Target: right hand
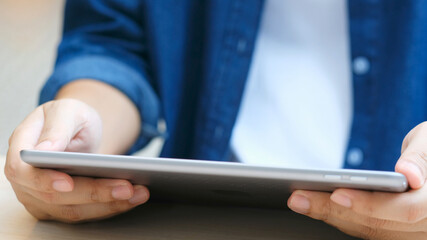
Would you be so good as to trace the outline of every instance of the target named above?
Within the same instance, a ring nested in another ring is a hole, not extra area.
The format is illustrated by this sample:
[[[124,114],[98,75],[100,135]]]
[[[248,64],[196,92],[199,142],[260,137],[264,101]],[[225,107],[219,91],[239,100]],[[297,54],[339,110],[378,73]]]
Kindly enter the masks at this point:
[[[35,168],[27,164],[20,159],[20,151],[24,149],[31,149],[55,151],[90,152],[96,152],[101,142],[102,128],[102,122],[98,113],[88,105],[78,100],[63,99],[49,102],[36,108],[15,130],[9,140],[9,148],[6,159],[5,174],[12,186],[18,199],[33,216],[42,220],[54,220],[71,223],[91,221],[110,217],[129,210],[147,201],[149,197],[148,189],[140,185],[133,186],[129,181],[118,179],[99,179],[84,177],[72,177],[65,173],[53,170]]]

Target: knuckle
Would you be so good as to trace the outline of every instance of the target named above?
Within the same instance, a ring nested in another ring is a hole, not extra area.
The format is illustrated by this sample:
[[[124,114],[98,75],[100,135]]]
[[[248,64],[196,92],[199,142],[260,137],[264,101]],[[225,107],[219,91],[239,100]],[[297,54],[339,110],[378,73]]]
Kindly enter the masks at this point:
[[[30,178],[31,180],[31,184],[32,188],[38,191],[46,193],[54,193],[57,191],[55,190],[54,190],[52,185],[53,183],[53,179],[52,179],[48,176],[42,173],[38,172],[39,173],[33,173]]]
[[[366,225],[372,227],[370,228],[378,229],[382,229],[387,225],[389,224],[389,221],[387,220],[371,217],[369,217],[366,221]]]
[[[17,199],[21,204],[25,206],[25,207],[30,206],[32,205],[32,201],[29,199],[28,195],[24,194],[20,193],[22,192],[16,191],[15,191]]]
[[[348,219],[349,217],[347,213],[348,211],[347,209],[339,208],[335,208],[335,206],[332,214],[335,215],[333,216],[341,219]]]
[[[19,162],[14,159],[13,155],[11,152],[11,150],[9,150],[6,157],[6,164],[4,168],[4,173],[7,179],[11,182],[16,180],[18,170]]]
[[[48,220],[52,220],[52,216],[49,214],[40,210],[41,209],[35,208],[37,207],[30,206],[26,205],[28,206],[25,206],[26,210],[33,216],[37,219],[40,220],[44,221]]]
[[[425,166],[420,168],[420,169],[424,175],[426,174],[427,162],[427,152],[425,151],[417,151],[418,158],[417,159],[418,162],[420,166]]]
[[[324,205],[323,203],[323,208],[321,209],[323,209],[320,214],[320,220],[323,220],[321,221],[327,222],[329,219],[331,214],[332,208],[331,203],[330,201],[326,201]]]
[[[11,146],[15,138],[28,129],[28,126],[26,126],[22,124],[21,124],[17,126],[13,131],[8,140],[9,147],[10,146]]]
[[[41,177],[39,174],[34,174],[32,181],[33,186],[35,186],[41,188],[46,188],[44,187],[43,187]]]
[[[4,173],[6,177],[10,182],[14,182],[16,178],[16,166],[13,165],[15,164],[9,163],[11,164],[7,164],[4,169]]]
[[[371,219],[372,217],[372,219],[375,218],[374,215],[375,210],[373,206],[370,204],[365,204],[365,215],[369,218]]]
[[[111,213],[116,213],[125,211],[131,208],[131,205],[127,202],[129,201],[115,201],[108,203],[108,208]]]
[[[43,130],[40,137],[38,141],[41,143],[42,142],[47,141],[49,140],[54,142],[58,140],[56,139],[51,139],[56,136],[55,133],[57,132],[54,127],[55,126],[46,124],[43,126]]]
[[[344,227],[337,225],[339,224],[334,225],[330,224],[331,225],[340,231],[348,235],[350,235],[357,238],[361,238],[363,237],[362,233],[355,231],[352,229],[351,229]]]
[[[362,226],[361,229],[361,233],[363,237],[363,239],[375,239],[378,235],[378,229],[366,226]]]
[[[8,139],[8,146],[11,146],[12,144],[12,142],[16,135],[16,132],[18,128],[16,128],[12,133]]]
[[[101,198],[100,197],[99,184],[97,184],[96,180],[91,180],[89,183],[89,195],[90,201],[95,202],[99,202]]]
[[[123,179],[115,179],[114,181],[115,185],[120,186],[124,185],[131,186],[133,185],[128,181]]]
[[[49,111],[50,110],[56,106],[58,101],[61,101],[59,100],[53,100],[49,101],[45,103],[40,106],[39,107],[45,112]]]
[[[422,220],[426,217],[426,208],[422,205],[418,203],[411,203],[413,204],[409,204],[408,209],[406,213],[406,221],[409,223],[416,223]]]
[[[40,207],[38,207],[35,205],[33,200],[31,196],[27,194],[23,193],[17,191],[16,194],[18,200],[32,216],[39,220],[51,220],[52,218],[53,217],[49,214],[41,210]]]
[[[39,195],[40,201],[41,199],[44,203],[51,204],[56,204],[58,201],[58,196],[56,194],[52,193],[40,193],[40,197]]]
[[[411,151],[405,152],[401,157],[402,160],[410,162],[414,162],[418,165],[420,166],[424,166],[420,168],[423,173],[426,174],[425,166],[427,168],[427,152],[423,150],[413,150]]]
[[[418,151],[414,152],[417,154],[419,160],[422,160],[421,164],[423,162],[427,162],[427,153],[424,151]]]
[[[60,207],[60,216],[64,221],[72,223],[77,223],[83,221],[84,219],[82,212],[80,210],[77,205],[65,205]]]

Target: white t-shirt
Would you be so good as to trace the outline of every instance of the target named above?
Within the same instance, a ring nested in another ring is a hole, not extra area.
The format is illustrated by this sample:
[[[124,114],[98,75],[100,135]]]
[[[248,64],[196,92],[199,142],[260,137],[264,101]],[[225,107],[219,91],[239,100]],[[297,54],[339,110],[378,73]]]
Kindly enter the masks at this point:
[[[240,110],[231,140],[232,149],[240,161],[252,164],[301,168],[305,167],[320,168],[340,168],[343,164],[344,154],[348,139],[352,114],[352,91],[350,69],[349,45],[346,0],[267,0],[265,6],[251,67]]]

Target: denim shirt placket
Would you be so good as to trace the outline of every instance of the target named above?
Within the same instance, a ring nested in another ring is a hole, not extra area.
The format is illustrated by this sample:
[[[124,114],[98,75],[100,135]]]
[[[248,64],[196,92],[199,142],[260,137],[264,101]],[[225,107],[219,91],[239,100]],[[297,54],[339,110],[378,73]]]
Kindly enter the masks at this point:
[[[216,70],[209,80],[211,89],[209,89],[210,96],[208,100],[206,111],[208,111],[206,120],[201,126],[203,135],[200,140],[200,152],[196,153],[196,157],[200,157],[207,159],[226,161],[229,160],[229,142],[231,137],[232,131],[237,115],[251,61],[252,53],[254,48],[263,1],[262,0],[256,1],[234,0],[230,2],[231,5],[226,28],[224,34],[219,60],[216,66]]]
[[[348,145],[345,154],[344,168],[374,169],[376,164],[375,159],[371,159],[373,150],[371,140],[374,139],[371,134],[375,134],[373,130],[375,110],[378,101],[376,92],[379,85],[377,67],[379,52],[380,40],[379,36],[381,28],[380,22],[381,16],[381,1],[375,0],[348,0],[349,23],[350,39],[352,79],[353,83],[353,118]]]

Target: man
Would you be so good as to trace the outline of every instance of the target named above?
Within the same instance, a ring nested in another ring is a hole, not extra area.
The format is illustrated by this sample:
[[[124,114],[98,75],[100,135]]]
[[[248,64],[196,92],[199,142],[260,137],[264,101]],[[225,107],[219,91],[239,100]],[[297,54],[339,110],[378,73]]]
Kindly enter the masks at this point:
[[[424,185],[427,174],[427,131],[425,122],[427,106],[425,91],[427,82],[427,6],[425,1],[310,1],[212,0],[152,1],[74,0],[67,2],[63,40],[59,48],[55,70],[41,93],[41,105],[23,121],[11,136],[5,172],[21,202],[36,218],[72,222],[88,221],[109,217],[128,210],[147,201],[150,193],[144,186],[133,186],[126,180],[100,179],[73,177],[57,171],[33,168],[21,161],[18,154],[21,149],[92,152],[115,154],[131,153],[145,145],[152,137],[164,135],[166,140],[161,156],[247,162],[300,167],[337,167],[390,170],[394,168],[407,177],[412,190],[398,194],[339,189],[332,193],[294,191],[287,204],[294,211],[326,222],[351,235],[374,239],[424,239],[427,235],[427,190]],[[165,119],[168,133],[161,133],[156,129],[159,118]]]

